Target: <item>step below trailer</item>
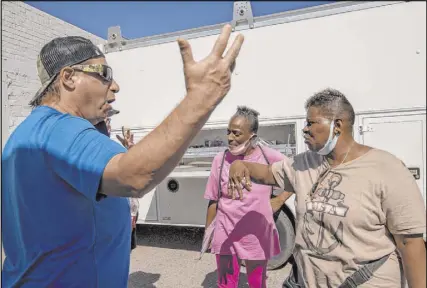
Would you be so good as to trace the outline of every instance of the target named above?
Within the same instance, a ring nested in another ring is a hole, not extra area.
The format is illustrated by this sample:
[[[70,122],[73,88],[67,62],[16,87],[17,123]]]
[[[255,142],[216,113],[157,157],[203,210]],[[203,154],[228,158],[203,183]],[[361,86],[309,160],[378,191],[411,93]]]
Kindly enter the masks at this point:
[[[237,105],[246,105],[260,111],[260,136],[271,143],[272,147],[291,157],[306,150],[301,132],[305,121],[304,101],[314,93],[326,87],[336,88],[347,96],[356,110],[355,139],[360,143],[386,150],[401,158],[413,173],[425,200],[426,102],[426,2],[371,2],[341,2],[260,17],[252,17],[249,2],[238,2],[244,10],[242,15],[235,6],[234,29],[246,36],[232,80],[232,89],[191,144],[179,167],[151,192],[140,200],[139,224],[148,224],[204,227],[207,203],[203,196],[210,167],[199,167],[201,162],[210,162],[216,153],[225,149],[227,124]],[[206,56],[210,51],[223,24],[132,40],[124,39],[118,27],[110,28],[108,44],[101,46],[121,88],[114,106],[122,112],[112,118],[113,134],[119,134],[122,126],[130,127],[135,135],[135,140],[139,140],[161,122],[164,118],[185,95],[181,57],[175,40],[180,36],[189,39],[196,60]],[[294,211],[293,198],[286,203],[277,222],[281,241],[287,241],[282,254],[271,262],[270,269],[286,262],[291,252],[294,233],[292,226]]]

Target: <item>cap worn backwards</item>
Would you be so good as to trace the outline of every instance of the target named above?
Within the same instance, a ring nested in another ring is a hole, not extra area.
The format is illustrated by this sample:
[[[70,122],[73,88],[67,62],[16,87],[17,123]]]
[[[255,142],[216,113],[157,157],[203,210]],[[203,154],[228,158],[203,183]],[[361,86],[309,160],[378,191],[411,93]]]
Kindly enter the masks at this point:
[[[68,36],[66,37],[62,37],[56,38],[47,43],[41,50],[38,56],[37,63],[38,75],[41,82],[42,86],[37,92],[29,103],[32,107],[40,104],[41,97],[49,86],[53,81],[64,66],[65,67],[75,65],[94,58],[105,57],[101,50],[89,40],[85,38],[77,36]]]

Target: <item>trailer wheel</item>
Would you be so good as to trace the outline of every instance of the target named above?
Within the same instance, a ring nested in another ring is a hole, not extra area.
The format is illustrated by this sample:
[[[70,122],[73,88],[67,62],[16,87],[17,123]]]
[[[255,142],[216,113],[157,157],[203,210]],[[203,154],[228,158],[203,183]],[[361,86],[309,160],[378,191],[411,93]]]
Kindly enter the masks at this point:
[[[283,267],[291,257],[293,252],[295,237],[295,232],[294,223],[293,219],[292,214],[286,206],[283,206],[279,212],[275,213],[274,218],[277,230],[279,235],[279,239],[281,248],[281,253],[270,259],[267,265],[267,270],[274,270]],[[246,266],[243,260],[242,262],[242,266]]]
[[[280,212],[276,214],[274,218],[277,230],[279,235],[279,239],[281,248],[281,253],[269,260],[267,267],[268,270],[272,270],[277,269],[285,265],[292,255],[293,250],[294,246],[295,236],[295,231],[293,219],[292,214],[285,205]]]

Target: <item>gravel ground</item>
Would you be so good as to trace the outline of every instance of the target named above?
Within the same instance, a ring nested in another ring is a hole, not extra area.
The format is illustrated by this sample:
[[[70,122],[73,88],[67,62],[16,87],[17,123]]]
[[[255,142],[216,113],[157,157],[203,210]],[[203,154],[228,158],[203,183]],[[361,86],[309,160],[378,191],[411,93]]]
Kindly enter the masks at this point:
[[[138,247],[132,251],[130,269],[129,288],[138,288],[142,287],[149,288],[169,288],[216,287],[216,268],[214,255],[209,254],[205,254],[201,260],[195,260],[198,256],[203,236],[203,230],[195,228],[188,228],[157,226],[143,226],[138,228]],[[268,271],[268,287],[276,288],[280,288],[285,278],[288,274],[290,270],[290,265],[287,265],[280,269],[272,271]],[[245,268],[242,266],[239,288],[249,287],[246,282],[246,275]]]
[[[198,256],[203,236],[203,230],[195,228],[183,228],[160,226],[140,226],[138,229],[138,247],[132,251],[131,255],[130,274],[128,288],[191,288],[195,287],[212,288],[216,288],[216,268],[214,255],[209,254],[205,254],[201,260],[195,260]],[[283,281],[290,271],[290,265],[287,265],[280,269],[272,271],[268,271],[268,288],[281,288]],[[242,268],[239,288],[248,288],[246,278],[245,267]],[[4,259],[4,253],[2,253],[2,264]]]

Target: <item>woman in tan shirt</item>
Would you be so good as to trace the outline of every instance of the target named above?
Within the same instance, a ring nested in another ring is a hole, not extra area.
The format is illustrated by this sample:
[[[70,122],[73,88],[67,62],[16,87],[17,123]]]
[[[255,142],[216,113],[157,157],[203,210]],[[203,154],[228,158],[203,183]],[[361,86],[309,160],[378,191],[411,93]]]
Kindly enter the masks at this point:
[[[285,190],[296,192],[296,235],[294,255],[299,271],[298,276],[294,280],[303,287],[376,287],[399,288],[403,286],[406,278],[410,287],[426,287],[426,252],[423,237],[426,225],[426,214],[421,193],[412,175],[399,159],[387,152],[356,143],[352,135],[355,116],[353,108],[344,95],[337,90],[327,89],[312,96],[306,103],[307,123],[303,131],[306,144],[310,150],[295,156],[292,160],[287,158],[270,166],[240,161],[235,161],[230,169],[229,193],[242,193],[242,186],[250,191],[251,179],[259,183],[278,186]]]

